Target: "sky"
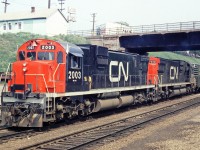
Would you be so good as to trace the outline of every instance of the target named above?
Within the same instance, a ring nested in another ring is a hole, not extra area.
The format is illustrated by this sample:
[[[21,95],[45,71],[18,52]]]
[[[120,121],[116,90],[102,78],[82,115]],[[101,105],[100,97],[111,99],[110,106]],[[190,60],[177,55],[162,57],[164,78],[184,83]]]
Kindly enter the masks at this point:
[[[76,9],[76,22],[71,22],[69,25],[70,29],[75,31],[80,30],[87,30],[92,29],[92,18],[91,14],[96,12],[96,21],[95,26],[103,24],[107,22],[121,22],[119,21],[127,22],[130,26],[139,25],[143,25],[163,23],[183,22],[188,21],[200,21],[200,10],[199,8],[200,4],[200,0],[65,0],[65,8],[71,7]],[[7,0],[10,4],[7,8],[7,12],[15,12],[19,11],[30,10],[33,5],[36,9],[46,9],[48,6],[48,0]],[[60,5],[58,4],[58,0],[51,0],[51,8],[60,8]],[[0,2],[0,13],[4,13],[4,4]],[[67,11],[63,13],[67,14]]]

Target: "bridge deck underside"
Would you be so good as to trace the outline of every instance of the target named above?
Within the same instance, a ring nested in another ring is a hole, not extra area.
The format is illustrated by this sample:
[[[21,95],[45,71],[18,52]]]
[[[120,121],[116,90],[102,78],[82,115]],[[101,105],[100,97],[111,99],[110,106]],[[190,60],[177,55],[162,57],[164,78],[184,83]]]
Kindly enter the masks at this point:
[[[130,52],[144,54],[147,52],[167,51],[175,51],[194,50],[200,50],[200,31],[195,31],[191,32],[180,32],[174,33],[156,34],[138,35],[124,36],[120,37],[120,46],[126,48],[128,52]]]

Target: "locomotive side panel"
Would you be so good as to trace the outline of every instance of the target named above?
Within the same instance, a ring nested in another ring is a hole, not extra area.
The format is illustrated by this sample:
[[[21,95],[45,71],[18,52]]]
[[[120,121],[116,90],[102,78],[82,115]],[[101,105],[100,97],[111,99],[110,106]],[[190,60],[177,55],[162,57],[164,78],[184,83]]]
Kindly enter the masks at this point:
[[[83,77],[85,82],[89,85],[89,89],[102,88],[106,87],[106,83],[102,81],[104,81],[106,80],[106,76],[105,76],[108,69],[108,50],[107,48],[93,45],[80,45],[83,51],[84,51],[83,64]]]
[[[191,72],[190,70],[190,66],[187,62],[176,60],[170,60],[162,59],[161,57],[160,61],[161,60],[160,62],[158,74],[159,74],[159,79],[161,84],[174,83],[189,82]]]
[[[159,83],[159,81],[158,72],[160,63],[160,59],[155,57],[151,57],[150,56],[148,65],[147,80],[147,85],[151,84],[155,84],[155,85]]]
[[[68,55],[67,64],[67,70],[66,68],[67,72],[66,82],[67,87],[66,91],[69,92],[77,91],[81,91],[85,90],[83,88],[83,69],[82,60],[83,58],[79,56],[76,56],[72,54],[70,54]]]
[[[119,87],[124,87],[131,86],[142,85],[146,84],[146,78],[148,62],[148,58],[145,56],[136,55],[117,52],[112,51],[108,51],[108,49],[104,47],[97,46],[91,45],[82,45],[82,48],[84,52],[84,79],[89,82],[91,88],[94,89],[104,88]]]
[[[179,61],[180,68],[179,69],[179,82],[190,82],[191,74],[190,64],[186,63],[188,62],[183,61]]]
[[[108,68],[106,72],[107,78],[107,83],[108,87],[121,87],[130,86],[133,84],[137,85],[138,83],[133,81],[137,81],[138,80],[133,80],[133,78],[137,78],[136,74],[134,74],[135,66],[135,59],[137,59],[137,57],[132,55],[129,56],[125,54],[122,54],[113,52],[109,52],[109,64]]]

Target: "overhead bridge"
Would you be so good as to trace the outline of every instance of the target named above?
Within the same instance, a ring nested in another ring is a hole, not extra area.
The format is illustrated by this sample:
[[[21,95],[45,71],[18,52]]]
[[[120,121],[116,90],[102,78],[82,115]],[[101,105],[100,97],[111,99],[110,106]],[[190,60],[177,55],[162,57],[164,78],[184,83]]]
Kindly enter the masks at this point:
[[[126,48],[126,51],[135,53],[144,54],[147,52],[168,51],[175,51],[196,50],[200,50],[200,21],[195,21],[197,22],[184,22],[178,23],[164,24],[158,25],[140,26],[140,30],[143,32],[134,33],[130,35],[124,35],[119,38],[120,44],[120,46]]]

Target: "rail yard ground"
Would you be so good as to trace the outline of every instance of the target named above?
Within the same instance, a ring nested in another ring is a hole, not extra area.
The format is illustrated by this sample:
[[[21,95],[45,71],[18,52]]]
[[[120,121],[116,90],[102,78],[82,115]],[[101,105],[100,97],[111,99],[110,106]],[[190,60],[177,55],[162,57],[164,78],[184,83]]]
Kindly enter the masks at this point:
[[[158,122],[152,124],[147,127],[144,128],[133,133],[126,137],[112,142],[100,148],[100,150],[134,150],[186,150],[190,149],[191,150],[199,150],[200,144],[200,107],[196,107],[196,108],[185,111],[177,115],[169,117]]]
[[[183,150],[181,149],[189,150],[187,149],[195,150],[199,149],[200,143],[199,139],[200,137],[200,105],[180,112],[178,114],[172,115],[152,123],[146,126],[142,127],[131,133],[127,135],[106,144],[94,149],[107,150],[116,150],[120,149],[127,150],[160,150]],[[126,112],[118,113],[96,119],[88,120],[90,121],[79,122],[56,129],[51,130],[44,132],[44,133],[29,137],[29,135],[25,138],[12,141],[12,140],[7,143],[0,144],[0,149],[19,149],[25,146],[32,145],[32,144],[42,142],[53,138],[72,133],[89,128],[94,127],[101,124],[105,124],[107,122],[111,122],[115,120],[133,115],[141,114],[141,113],[153,110],[165,106],[179,102],[188,99],[186,98],[180,98],[176,100],[161,102],[157,104],[150,106],[145,106],[127,111]]]

